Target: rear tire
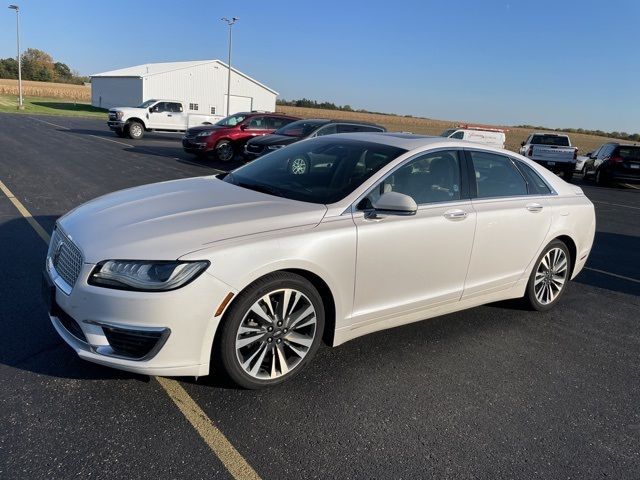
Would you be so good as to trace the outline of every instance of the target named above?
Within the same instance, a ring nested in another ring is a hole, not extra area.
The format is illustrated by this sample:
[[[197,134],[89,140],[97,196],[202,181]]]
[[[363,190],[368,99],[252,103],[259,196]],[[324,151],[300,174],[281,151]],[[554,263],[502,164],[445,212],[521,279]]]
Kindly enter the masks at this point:
[[[570,276],[572,261],[570,252],[565,243],[559,240],[554,240],[546,246],[536,261],[528,282],[525,294],[523,298],[525,303],[530,309],[538,311],[546,311],[554,307],[566,289]]]
[[[286,272],[276,272],[259,279],[239,294],[223,317],[213,348],[212,358],[216,366],[234,383],[246,389],[256,389],[269,387],[282,383],[300,372],[311,360],[319,347],[323,333],[325,321],[324,307],[321,296],[313,285],[302,276]]]
[[[127,131],[129,138],[136,140],[142,139],[144,135],[144,126],[140,122],[136,121],[131,121],[127,126]]]

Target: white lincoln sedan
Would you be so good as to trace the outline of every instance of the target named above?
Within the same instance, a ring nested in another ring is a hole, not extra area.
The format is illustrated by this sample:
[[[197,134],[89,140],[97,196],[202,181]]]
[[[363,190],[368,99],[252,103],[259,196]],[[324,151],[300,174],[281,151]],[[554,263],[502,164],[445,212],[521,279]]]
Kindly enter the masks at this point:
[[[88,202],[59,219],[47,255],[43,289],[54,328],[82,359],[133,372],[170,376],[203,376],[214,366],[243,388],[257,388],[277,384],[298,373],[311,359],[323,339],[334,347],[364,334],[500,300],[520,298],[535,310],[547,310],[558,302],[570,281],[582,270],[591,249],[595,230],[594,207],[580,189],[516,153],[457,140],[402,134],[361,133],[327,136],[296,143],[226,174],[164,182],[116,192]]]

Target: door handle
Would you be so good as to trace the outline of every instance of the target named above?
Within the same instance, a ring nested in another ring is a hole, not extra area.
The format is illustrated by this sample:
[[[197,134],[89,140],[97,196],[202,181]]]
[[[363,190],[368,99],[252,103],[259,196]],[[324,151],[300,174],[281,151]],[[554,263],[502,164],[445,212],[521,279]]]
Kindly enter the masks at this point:
[[[543,205],[542,205],[538,203],[530,203],[526,205],[526,209],[531,212],[535,213],[539,212],[543,210]]]
[[[461,220],[465,219],[468,215],[466,211],[458,209],[454,209],[456,210],[450,210],[444,213],[443,215],[446,219],[451,220]]]
[[[167,114],[168,117],[172,117],[172,115],[171,114]]]

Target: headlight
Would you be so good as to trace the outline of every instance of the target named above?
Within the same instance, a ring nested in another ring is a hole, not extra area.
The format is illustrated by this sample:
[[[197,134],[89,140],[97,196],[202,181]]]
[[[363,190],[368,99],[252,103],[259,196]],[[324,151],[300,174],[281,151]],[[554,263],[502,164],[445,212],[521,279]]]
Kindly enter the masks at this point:
[[[286,145],[270,145],[266,147],[268,151],[269,150],[276,150],[284,147]]]
[[[200,137],[205,137],[210,135],[212,133],[209,131],[204,131],[200,132],[195,136]]]
[[[199,276],[209,265],[208,261],[183,262],[177,261],[140,261],[118,260],[108,260],[97,265],[89,279],[89,284],[102,287],[131,290],[154,291],[163,291],[174,290],[187,284]]]
[[[119,120],[123,118],[124,113],[121,111],[116,111],[116,118]]]

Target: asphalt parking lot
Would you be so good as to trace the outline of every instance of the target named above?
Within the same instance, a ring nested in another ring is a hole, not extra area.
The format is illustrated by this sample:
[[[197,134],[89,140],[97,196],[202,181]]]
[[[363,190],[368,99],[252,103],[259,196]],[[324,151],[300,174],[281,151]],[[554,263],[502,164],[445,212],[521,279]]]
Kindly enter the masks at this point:
[[[521,310],[511,302],[494,304],[374,334],[335,348],[323,347],[308,369],[278,388],[256,392],[235,389],[216,376],[179,379],[179,383],[261,478],[489,478],[640,478],[640,190],[626,187],[601,188],[577,178],[574,183],[581,184],[596,206],[598,224],[595,245],[586,269],[570,286],[560,305],[548,314]],[[81,361],[53,330],[40,297],[40,277],[47,246],[4,193],[0,196],[0,408],[0,478],[60,478],[109,476],[113,478],[231,478],[231,474],[181,412],[156,379],[113,370]],[[150,134],[138,142],[114,136],[100,120],[0,114],[0,180],[46,231],[51,232],[57,218],[80,203],[117,189],[177,178],[210,174],[235,166],[197,160],[183,152],[176,134]]]

